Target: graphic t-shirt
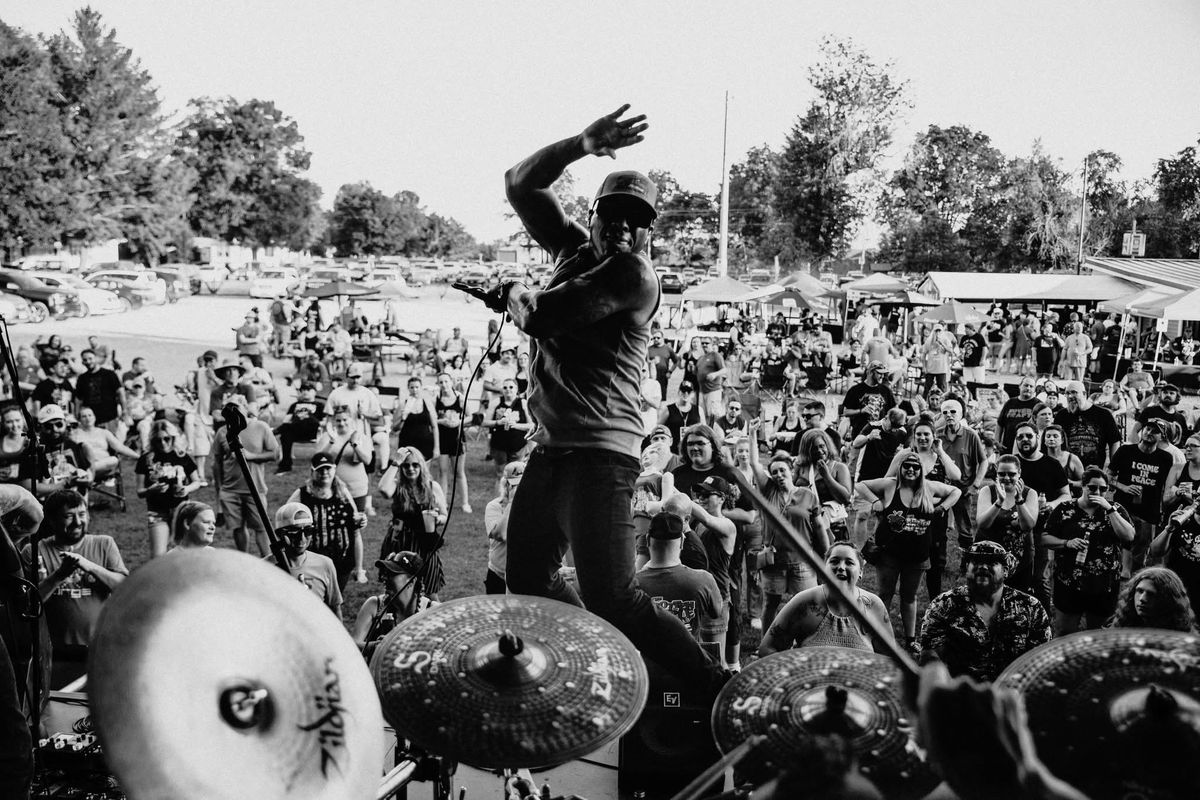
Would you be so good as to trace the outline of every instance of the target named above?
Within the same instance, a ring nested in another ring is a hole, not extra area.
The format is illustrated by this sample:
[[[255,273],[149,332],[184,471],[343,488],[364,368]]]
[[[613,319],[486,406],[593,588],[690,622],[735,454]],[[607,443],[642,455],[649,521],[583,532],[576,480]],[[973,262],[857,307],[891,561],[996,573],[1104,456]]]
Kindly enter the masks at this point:
[[[963,366],[968,368],[981,366],[984,355],[986,351],[986,344],[982,336],[978,333],[963,336],[960,342]]]
[[[140,456],[135,467],[135,473],[144,477],[145,485],[151,485],[158,482],[166,483],[171,490],[164,492],[148,493],[145,498],[148,511],[168,519],[171,513],[185,498],[174,494],[173,489],[187,484],[187,477],[197,471],[197,466],[191,456],[172,451],[161,454],[147,452]]]
[[[82,570],[77,570],[56,587],[52,595],[43,602],[47,624],[53,646],[74,645],[88,645],[90,634],[103,604],[111,592],[98,578]],[[85,534],[80,542],[62,549],[51,540],[39,541],[39,579],[44,579],[55,572],[63,562],[63,552],[73,552],[108,570],[126,575],[129,571],[123,561],[114,539],[106,535]]]
[[[715,618],[721,613],[722,601],[716,581],[708,572],[679,565],[670,567],[658,568],[645,567],[635,575],[639,585],[651,598],[654,603],[680,620],[696,638],[702,618]]]
[[[1127,508],[1134,515],[1146,521],[1157,524],[1161,517],[1164,491],[1168,475],[1173,465],[1173,459],[1167,451],[1156,448],[1150,453],[1144,453],[1136,443],[1119,446],[1113,455],[1110,468],[1120,484],[1142,487],[1140,499],[1119,489],[1114,490],[1115,499]]]
[[[998,420],[1002,449],[1007,452],[1011,449],[1015,440],[1016,429],[1018,425],[1031,419],[1033,408],[1041,402],[1035,397],[1025,400],[1018,398],[1009,399],[1002,407],[999,413]]]
[[[1113,414],[1105,409],[1093,405],[1075,412],[1065,408],[1059,409],[1055,415],[1055,422],[1065,430],[1065,449],[1079,457],[1085,467],[1092,466],[1104,467],[1107,460],[1110,446],[1121,439]]]

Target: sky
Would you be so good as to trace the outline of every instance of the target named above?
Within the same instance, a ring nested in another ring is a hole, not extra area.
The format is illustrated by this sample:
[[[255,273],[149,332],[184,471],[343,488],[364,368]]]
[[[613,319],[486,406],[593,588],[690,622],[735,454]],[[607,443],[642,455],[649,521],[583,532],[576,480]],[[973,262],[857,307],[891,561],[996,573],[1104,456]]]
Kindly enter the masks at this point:
[[[166,111],[182,114],[189,99],[202,96],[269,99],[296,121],[313,155],[309,176],[323,188],[322,204],[329,208],[340,185],[365,180],[386,193],[413,190],[427,210],[458,219],[480,242],[506,237],[518,228],[505,214],[503,171],[539,147],[578,132],[595,118],[628,102],[651,123],[644,142],[609,159],[590,157],[570,167],[580,194],[590,195],[610,169],[668,169],[686,189],[716,193],[721,181],[723,106],[729,93],[728,160],[735,163],[756,144],[779,146],[814,95],[805,77],[823,35],[847,36],[879,62],[894,61],[894,75],[909,82],[912,107],[901,122],[888,163],[899,164],[915,133],[931,125],[961,124],[984,133],[1008,156],[1027,154],[1035,140],[1077,172],[1086,153],[1104,147],[1124,159],[1126,179],[1149,178],[1158,158],[1170,156],[1200,139],[1200,3],[1195,0],[1044,0],[707,2],[667,2],[420,0],[96,0],[94,6],[154,78]],[[78,1],[2,0],[0,20],[33,33],[49,34],[68,27]]]

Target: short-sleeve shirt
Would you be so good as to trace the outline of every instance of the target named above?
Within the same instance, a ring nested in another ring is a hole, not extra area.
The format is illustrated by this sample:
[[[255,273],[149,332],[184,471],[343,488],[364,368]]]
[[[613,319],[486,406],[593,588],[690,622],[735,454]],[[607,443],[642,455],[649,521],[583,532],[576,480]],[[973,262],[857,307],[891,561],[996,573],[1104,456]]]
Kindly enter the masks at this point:
[[[54,646],[89,645],[91,632],[104,602],[111,592],[98,578],[82,570],[77,570],[64,580],[43,603],[51,640]],[[63,562],[63,552],[73,552],[106,569],[125,575],[129,573],[113,538],[107,535],[85,534],[80,542],[62,549],[51,540],[39,541],[39,579],[44,579],[55,572]]]
[[[78,401],[83,406],[89,407],[95,412],[97,424],[103,424],[114,420],[118,413],[117,393],[122,387],[120,379],[114,371],[101,367],[92,372],[85,372],[77,377],[75,389]]]
[[[1108,451],[1111,445],[1120,441],[1121,437],[1112,412],[1097,406],[1093,405],[1074,413],[1066,408],[1059,409],[1055,415],[1055,422],[1063,428],[1065,435],[1065,449],[1079,457],[1085,467],[1092,466],[1104,467],[1108,457]]]
[[[679,565],[670,567],[658,568],[645,567],[635,575],[642,590],[647,593],[655,604],[680,620],[690,631],[695,638],[698,634],[701,618],[715,619],[721,612],[722,601],[716,581],[708,572]]]
[[[1089,517],[1075,502],[1062,504],[1052,511],[1045,524],[1044,532],[1061,539],[1084,538],[1088,541],[1087,551],[1061,550],[1056,553],[1054,564],[1054,577],[1056,582],[1081,593],[1101,595],[1115,591],[1120,582],[1121,562],[1121,542],[1112,528],[1107,513],[1101,510]],[[1129,511],[1114,502],[1113,507],[1120,516],[1129,521]]]
[[[342,604],[342,596],[335,566],[332,560],[327,557],[307,550],[300,565],[292,565],[291,574],[333,611],[337,612]],[[274,557],[268,557],[269,563],[274,563]]]
[[[1037,493],[1052,501],[1060,496],[1069,484],[1068,476],[1060,463],[1055,459],[1042,455],[1032,461],[1018,455],[1021,465],[1021,478],[1023,483]]]
[[[959,586],[934,598],[926,610],[920,639],[922,652],[933,652],[946,666],[952,676],[967,676],[979,682],[992,682],[1010,664],[1020,656],[1051,639],[1050,620],[1042,604],[1033,596],[1009,586],[1003,587],[999,605],[989,624],[984,625],[965,586]]]
[[[697,361],[696,370],[698,388],[701,393],[709,393],[719,391],[722,387],[722,381],[719,377],[715,379],[710,377],[715,372],[725,368],[724,360],[717,352],[704,353]]]
[[[56,404],[66,410],[71,407],[75,392],[70,380],[65,378],[60,381],[53,377],[47,377],[36,384],[32,394],[32,399],[40,405]]]
[[[981,365],[983,357],[986,351],[986,344],[982,336],[978,333],[962,336],[960,341],[960,345],[964,367],[977,367]]]
[[[145,477],[145,485],[150,485],[161,481],[173,488],[186,485],[188,476],[197,472],[197,465],[191,456],[170,451],[162,454],[146,452],[140,456],[135,466],[135,473]],[[148,493],[145,498],[148,511],[163,517],[169,517],[171,513],[185,498],[176,496],[172,491],[160,493]]]
[[[843,403],[844,408],[857,409],[865,409],[872,405],[877,412],[876,417],[882,417],[884,413],[895,405],[895,395],[889,387],[882,385],[870,386],[864,382],[859,382],[848,390]]]
[[[997,422],[999,429],[1002,448],[1005,452],[1011,449],[1015,440],[1016,428],[1022,423],[1032,420],[1033,408],[1041,402],[1035,397],[1025,400],[1018,398],[1007,400],[1000,410]]]
[[[961,480],[953,484],[961,487],[971,485],[975,479],[977,466],[985,460],[986,455],[979,435],[971,428],[961,425],[957,434],[953,439],[949,438],[947,430],[943,429],[939,435],[943,449],[962,472]]]
[[[1139,423],[1144,424],[1151,420],[1158,420],[1171,422],[1179,426],[1180,435],[1185,437],[1189,430],[1186,418],[1183,414],[1166,410],[1158,404],[1149,406],[1142,410],[1137,414],[1136,419]]]
[[[1119,489],[1114,489],[1114,497],[1134,515],[1146,521],[1157,524],[1161,518],[1164,492],[1168,476],[1173,465],[1173,459],[1167,451],[1157,448],[1145,454],[1137,444],[1126,444],[1117,448],[1113,455],[1110,468],[1117,481],[1122,484],[1139,486],[1143,489],[1140,499]]]

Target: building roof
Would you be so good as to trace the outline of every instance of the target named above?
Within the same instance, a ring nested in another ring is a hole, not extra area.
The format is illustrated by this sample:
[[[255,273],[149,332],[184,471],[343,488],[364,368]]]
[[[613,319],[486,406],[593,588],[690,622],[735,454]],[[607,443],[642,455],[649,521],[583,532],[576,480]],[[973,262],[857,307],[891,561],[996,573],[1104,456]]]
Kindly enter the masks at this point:
[[[1044,290],[1062,282],[1070,276],[1062,274],[1033,274],[966,272],[930,272],[918,287],[918,291],[942,301],[950,300],[991,302],[995,300],[1006,301],[1019,300],[1026,295]]]
[[[1102,273],[1127,279],[1142,285],[1160,285],[1186,291],[1190,291],[1200,286],[1200,259],[1158,259],[1093,257],[1085,259],[1084,266],[1090,268],[1095,272]]]

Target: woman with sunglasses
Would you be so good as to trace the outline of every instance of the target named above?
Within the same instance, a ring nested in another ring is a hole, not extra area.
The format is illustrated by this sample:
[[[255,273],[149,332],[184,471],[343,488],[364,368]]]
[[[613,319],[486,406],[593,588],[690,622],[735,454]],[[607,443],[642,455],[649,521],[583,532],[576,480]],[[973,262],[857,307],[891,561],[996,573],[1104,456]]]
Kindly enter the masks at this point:
[[[911,649],[916,637],[916,594],[922,578],[930,566],[936,526],[945,525],[946,513],[962,497],[960,488],[929,478],[925,464],[918,451],[910,451],[896,464],[898,475],[859,482],[855,488],[856,494],[870,503],[870,509],[881,517],[873,539],[878,556],[876,562],[879,596],[888,609],[899,582],[900,610],[906,645]]]
[[[1039,502],[1037,493],[1023,483],[1021,476],[1022,471],[1021,460],[1017,455],[1003,454],[996,461],[996,484],[988,483],[979,488],[977,499],[977,530],[974,541],[992,541],[1002,546],[1014,560],[1005,583],[1026,592],[1032,592],[1034,547],[1033,531],[1039,515]],[[964,565],[966,560],[966,553],[964,549]]]
[[[1097,467],[1087,467],[1082,476],[1082,494],[1075,502],[1061,504],[1051,512],[1043,527],[1040,544],[1055,551],[1052,598],[1055,609],[1055,632],[1060,636],[1082,629],[1100,628],[1113,612],[1121,579],[1123,546],[1133,541],[1135,533],[1129,514],[1123,507],[1108,500],[1106,496],[1111,482],[1105,472]]]
[[[438,552],[442,544],[442,536],[438,530],[444,528],[448,518],[446,499],[440,484],[432,480],[425,460],[419,451],[412,447],[404,447],[399,449],[381,477],[380,491],[391,498],[392,517],[381,545],[380,558],[385,559],[394,552],[412,551],[421,556],[423,563],[420,576],[427,593],[435,597],[445,583],[441,560]],[[394,493],[389,493],[390,485],[394,481]]]
[[[173,424],[164,419],[152,424],[149,450],[140,456],[135,467],[135,474],[143,476],[143,486],[137,491],[138,497],[146,499],[147,521],[151,558],[161,555],[167,551],[170,521],[177,506],[202,485],[196,463],[184,450],[184,443]]]
[[[516,461],[505,464],[498,482],[498,496],[489,501],[484,512],[484,524],[488,542],[488,555],[484,586],[486,594],[506,594],[507,527],[512,498],[519,484],[525,468],[525,461]]]
[[[832,592],[822,579],[822,585],[802,591],[791,598],[775,618],[762,640],[758,652],[760,657],[794,647],[831,646],[886,653],[885,645],[874,640],[871,634],[854,616],[840,594]],[[877,595],[859,587],[863,561],[861,553],[851,542],[835,542],[825,552],[825,562],[837,582],[853,597],[858,608],[879,621],[889,641],[895,640],[887,607]]]

